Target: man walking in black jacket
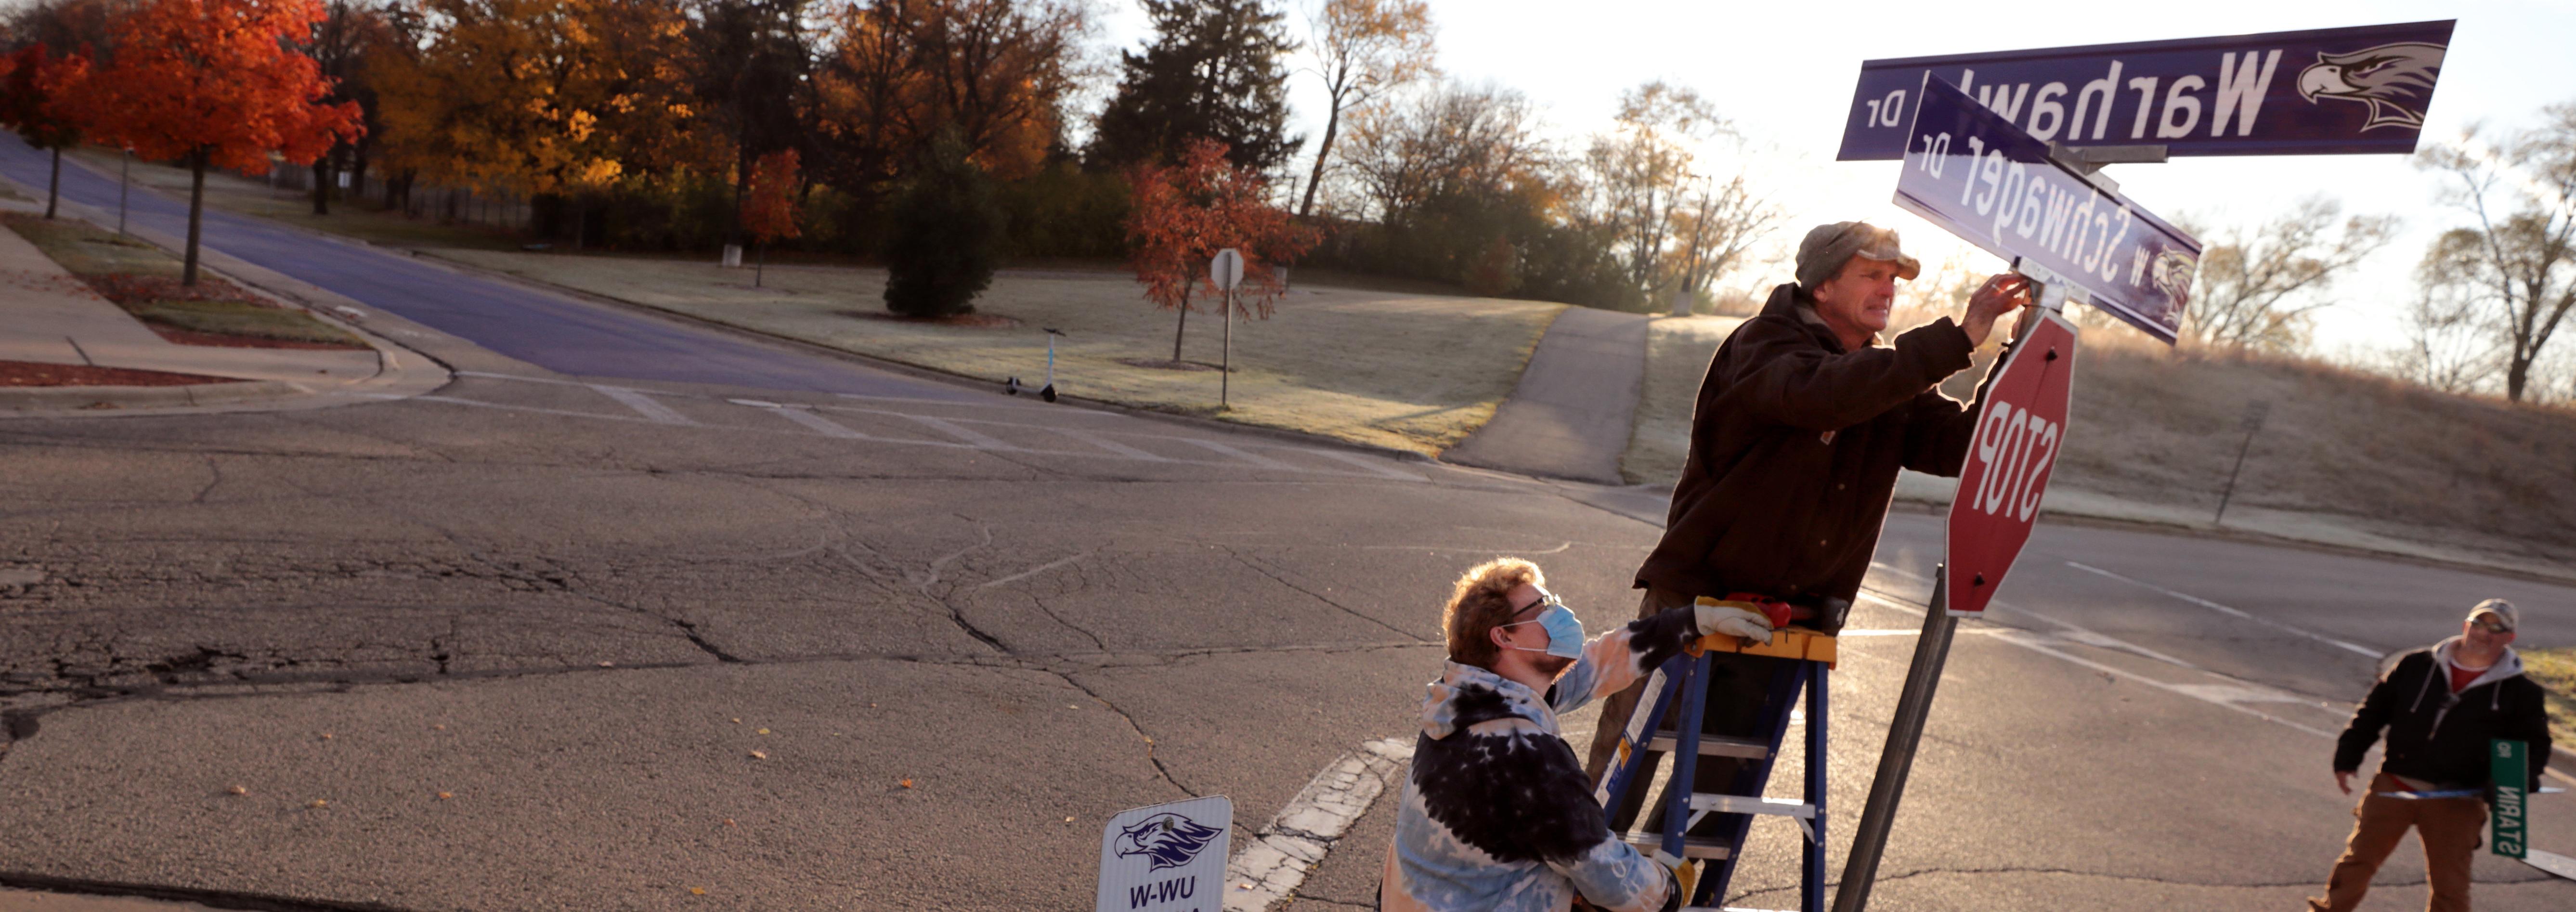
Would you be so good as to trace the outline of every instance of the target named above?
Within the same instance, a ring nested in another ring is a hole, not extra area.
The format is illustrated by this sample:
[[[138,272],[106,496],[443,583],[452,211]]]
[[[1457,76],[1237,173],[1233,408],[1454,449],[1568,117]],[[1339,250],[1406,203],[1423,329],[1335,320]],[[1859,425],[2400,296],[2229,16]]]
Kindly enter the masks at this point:
[[[2503,599],[2490,599],[2472,607],[2459,636],[2404,655],[2367,696],[2340,737],[2333,763],[2337,783],[2347,795],[2367,749],[2386,731],[2384,758],[2355,811],[2356,825],[2331,875],[2326,898],[2309,900],[2309,909],[2343,912],[2359,905],[2373,875],[2411,827],[2417,831],[2427,860],[2430,912],[2468,912],[2470,868],[2486,816],[2486,796],[2491,794],[2489,740],[2523,741],[2530,757],[2527,788],[2536,788],[2552,749],[2542,689],[2523,675],[2520,660],[2509,645],[2516,637],[2518,610]]]

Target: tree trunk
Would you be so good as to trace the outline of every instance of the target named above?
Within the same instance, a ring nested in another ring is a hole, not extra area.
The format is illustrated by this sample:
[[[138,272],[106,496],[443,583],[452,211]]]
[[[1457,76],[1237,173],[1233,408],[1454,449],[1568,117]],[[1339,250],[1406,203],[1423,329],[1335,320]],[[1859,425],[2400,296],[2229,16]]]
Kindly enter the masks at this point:
[[[1327,128],[1319,144],[1315,161],[1306,186],[1298,213],[1301,218],[1309,216],[1316,196],[1317,188],[1326,165],[1327,157],[1336,139],[1340,109],[1337,104],[1328,117]]]
[[[2532,359],[2521,355],[2512,355],[2510,359],[2507,381],[2509,401],[2518,403],[2522,401],[2529,378]]]
[[[45,218],[49,220],[55,218],[58,204],[61,149],[58,147],[52,150],[51,177]]]
[[[1176,329],[1173,355],[1171,360],[1176,365],[1181,362],[1182,354],[1182,340],[1186,325],[1186,316],[1188,312],[1186,299],[1178,309],[1179,319]]]
[[[314,185],[312,197],[313,215],[326,216],[330,213],[328,209],[329,179],[328,155],[316,158],[311,167]]]
[[[192,176],[192,184],[182,281],[183,286],[195,286],[198,277],[200,232],[207,154],[201,150],[189,157]]]
[[[763,277],[765,270],[765,240],[755,244],[755,287],[762,287]]]

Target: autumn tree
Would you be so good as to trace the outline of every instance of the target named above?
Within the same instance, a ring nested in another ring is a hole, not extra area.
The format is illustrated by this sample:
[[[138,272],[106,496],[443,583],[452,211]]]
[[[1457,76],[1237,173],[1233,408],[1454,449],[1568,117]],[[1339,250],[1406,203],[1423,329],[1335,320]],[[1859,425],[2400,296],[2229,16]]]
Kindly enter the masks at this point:
[[[796,217],[794,194],[798,178],[799,155],[793,149],[763,155],[753,167],[741,221],[758,245],[756,252],[755,286],[761,285],[765,266],[765,247],[768,241],[797,238],[801,232]]]
[[[2321,196],[2301,200],[2291,210],[2257,224],[2239,226],[2212,240],[2201,255],[2199,275],[2181,327],[2184,335],[2198,344],[2289,351],[2304,345],[2313,313],[2334,303],[2324,295],[2338,278],[2389,243],[2399,224],[2393,216],[2343,215],[2340,202]]]
[[[0,61],[0,126],[15,130],[34,148],[51,151],[51,169],[45,218],[52,219],[57,215],[62,151],[80,144],[89,113],[81,104],[82,83],[90,76],[89,60],[79,55],[53,57],[43,43],[34,43]]]
[[[193,285],[197,278],[205,170],[210,164],[256,174],[268,171],[272,153],[300,167],[361,129],[354,104],[321,105],[332,88],[311,58],[293,49],[293,42],[307,35],[324,14],[316,0],[154,0],[118,24],[114,62],[94,77],[87,95],[95,117],[93,131],[150,159],[184,161],[193,175],[182,283]]]
[[[672,0],[422,0],[421,53],[394,56],[369,70],[380,98],[388,160],[438,181],[536,196],[545,221],[558,217],[569,197],[605,192],[622,180],[646,183],[703,166],[714,153],[693,107],[684,18]],[[587,239],[587,217],[574,228],[576,244]]]
[[[378,134],[376,93],[365,77],[367,55],[389,50],[397,39],[382,10],[354,0],[327,0],[325,14],[299,48],[314,60],[321,74],[332,87],[323,104],[353,103],[361,113],[362,132],[340,141],[312,162],[312,204],[314,215],[329,215],[329,202],[339,172],[354,171],[362,180],[367,147]]]
[[[1670,275],[1676,314],[1687,313],[1690,303],[1707,290],[1712,281],[1739,266],[1750,249],[1784,222],[1788,212],[1766,193],[1747,171],[1738,170],[1721,182],[1715,174],[1701,178],[1695,201],[1686,190],[1674,214],[1673,239],[1679,243],[1667,256],[1666,274]]]
[[[779,152],[800,149],[811,122],[811,49],[805,23],[809,0],[698,0],[691,6],[688,42],[694,56],[695,97],[704,116],[730,147],[735,205],[739,210],[751,186],[756,162]]]
[[[2446,199],[2472,218],[2472,224],[2442,234],[2425,256],[2425,271],[2480,313],[2479,323],[2498,333],[2508,399],[2521,402],[2533,382],[2533,372],[2563,320],[2576,305],[2576,204],[2576,106],[2576,101],[2545,107],[2541,126],[2503,138],[2488,151],[2474,128],[2455,143],[2438,145],[2419,154],[2418,165],[2447,177]]]
[[[1321,0],[1311,20],[1309,46],[1317,61],[1314,71],[1324,83],[1328,103],[1327,120],[1297,214],[1310,216],[1345,114],[1379,101],[1389,93],[1433,72],[1434,32],[1425,0]]]
[[[920,164],[904,182],[891,207],[892,233],[885,253],[888,271],[884,297],[890,312],[919,318],[972,313],[972,300],[987,287],[996,268],[1005,220],[995,196],[991,178],[973,159],[963,139],[951,132],[936,138]]]
[[[1629,282],[1642,289],[1663,284],[1666,248],[1675,229],[1675,216],[1700,178],[1694,174],[1699,144],[1732,130],[1711,104],[1694,91],[1655,80],[1622,94],[1613,131],[1594,138],[1585,156],[1588,197],[1582,215],[1615,239]]]
[[[1245,259],[1244,280],[1235,297],[1237,315],[1267,320],[1287,286],[1276,268],[1305,253],[1319,240],[1315,229],[1297,224],[1287,212],[1270,204],[1268,183],[1257,169],[1228,161],[1224,145],[1202,139],[1187,146],[1176,165],[1142,165],[1131,174],[1134,200],[1128,222],[1132,265],[1149,301],[1178,313],[1172,361],[1180,362],[1187,316],[1200,296],[1220,293],[1208,277],[1209,263],[1219,250],[1238,249]]]
[[[1302,144],[1302,137],[1287,134],[1286,74],[1281,60],[1297,46],[1284,29],[1284,14],[1264,0],[1140,0],[1156,34],[1144,52],[1124,52],[1122,77],[1114,95],[1098,118],[1087,157],[1093,164],[1116,167],[1177,162],[1198,140],[1211,140],[1228,149],[1228,160],[1266,174],[1276,171]]]
[[[833,51],[816,73],[819,145],[828,155],[825,178],[866,194],[888,184],[926,156],[939,137],[952,134],[979,168],[996,179],[1017,180],[1035,172],[1060,136],[1065,106],[1089,70],[1080,44],[1094,29],[1089,5],[1078,0],[873,0],[843,7],[833,30]]]

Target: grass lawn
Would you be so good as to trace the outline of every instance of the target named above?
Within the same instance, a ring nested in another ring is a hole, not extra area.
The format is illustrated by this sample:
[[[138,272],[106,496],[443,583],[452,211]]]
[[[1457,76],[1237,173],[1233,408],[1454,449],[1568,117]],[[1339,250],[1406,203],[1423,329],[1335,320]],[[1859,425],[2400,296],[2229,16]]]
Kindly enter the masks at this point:
[[[2576,648],[2516,650],[2524,662],[2525,673],[2546,690],[2554,741],[2559,744],[2576,745]]]
[[[1698,388],[1714,351],[1745,318],[1739,317],[1700,316],[1681,317],[1657,316],[1650,322],[1645,374],[1630,443],[1621,460],[1622,473],[1630,483],[1669,485],[1678,477],[1686,459],[1689,434]]]
[[[1000,383],[1007,375],[1040,384],[1046,371],[1046,327],[1058,328],[1058,389],[1067,395],[1313,433],[1378,446],[1435,454],[1482,426],[1515,383],[1539,336],[1565,305],[1302,284],[1281,300],[1273,319],[1236,321],[1229,410],[1218,410],[1220,373],[1205,368],[1220,362],[1223,322],[1214,309],[1187,317],[1179,370],[1157,364],[1171,360],[1177,315],[1146,302],[1132,276],[1117,272],[1015,270],[1000,274],[977,302],[978,314],[1013,319],[1018,325],[991,328],[888,320],[881,298],[886,273],[878,268],[771,266],[763,288],[752,288],[752,273],[702,262],[508,251],[434,251],[462,262],[737,326]]]
[[[184,289],[176,284],[183,262],[152,245],[71,219],[49,219],[12,213],[0,217],[1,221],[120,307],[157,329],[233,339],[366,348],[365,341],[300,311],[273,305],[207,275],[198,289]],[[184,344],[221,344],[225,339],[171,338]]]

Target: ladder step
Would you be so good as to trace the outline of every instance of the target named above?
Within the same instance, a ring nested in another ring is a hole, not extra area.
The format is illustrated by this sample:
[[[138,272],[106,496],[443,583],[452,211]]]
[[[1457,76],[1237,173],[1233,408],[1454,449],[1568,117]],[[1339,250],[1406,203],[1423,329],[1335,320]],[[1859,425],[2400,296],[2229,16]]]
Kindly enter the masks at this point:
[[[1682,856],[1686,859],[1700,859],[1723,860],[1732,856],[1732,846],[1721,840],[1712,838],[1684,836]],[[1622,839],[1641,851],[1650,853],[1659,849],[1662,843],[1662,834],[1631,832],[1622,834]]]
[[[1770,746],[1752,739],[1702,734],[1698,743],[1698,753],[1702,756],[1730,757],[1759,760],[1770,756]],[[1677,740],[1675,731],[1670,729],[1658,730],[1647,742],[1646,750],[1668,753],[1673,751]]]

